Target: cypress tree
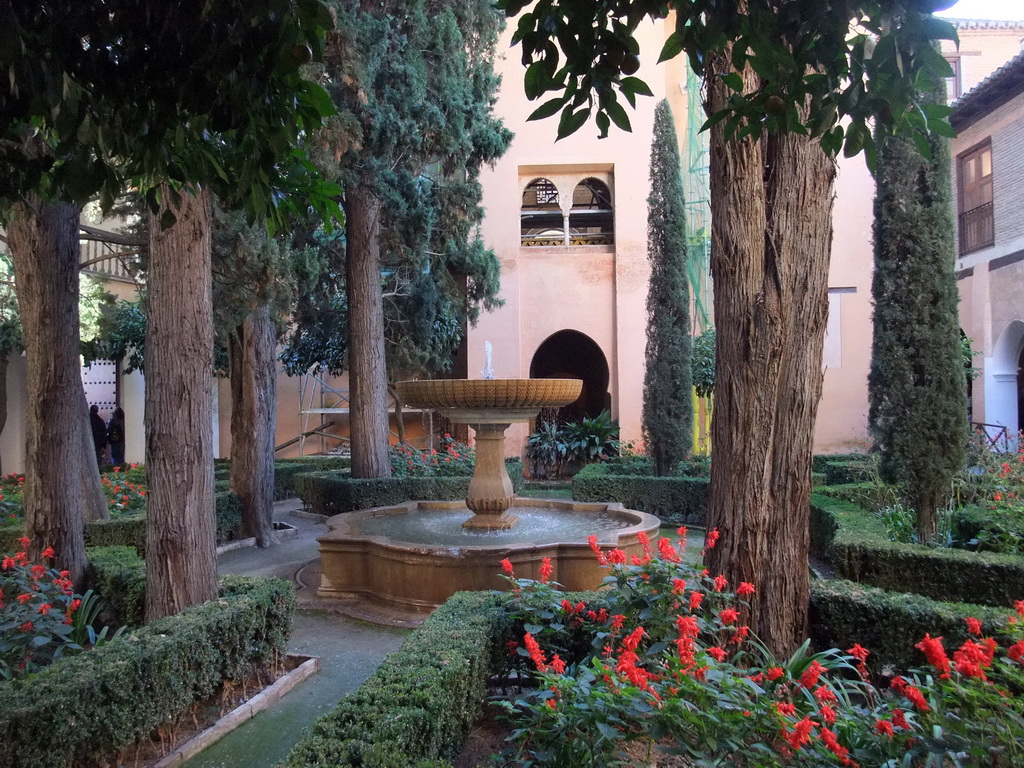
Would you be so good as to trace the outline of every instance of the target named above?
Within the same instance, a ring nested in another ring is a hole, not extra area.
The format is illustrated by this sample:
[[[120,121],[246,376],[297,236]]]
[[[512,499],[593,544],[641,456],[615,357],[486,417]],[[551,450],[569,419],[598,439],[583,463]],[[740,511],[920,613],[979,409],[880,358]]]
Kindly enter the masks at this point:
[[[648,253],[651,269],[647,307],[648,318],[643,413],[643,423],[656,474],[662,476],[674,473],[678,463],[688,455],[692,440],[692,399],[690,297],[687,279],[687,258],[684,201],[680,158],[672,114],[667,99],[656,107],[650,166],[651,191],[648,200]]]
[[[874,270],[872,288],[874,311],[872,361],[869,379],[869,425],[880,454],[881,479],[899,486],[908,503],[916,510],[919,536],[922,541],[933,539],[937,530],[936,510],[965,459],[967,427],[964,403],[965,375],[961,352],[954,267],[955,255],[949,145],[947,140],[933,133],[927,139],[929,159],[909,137],[885,136],[881,141],[874,212]],[[942,105],[939,93],[930,101]]]

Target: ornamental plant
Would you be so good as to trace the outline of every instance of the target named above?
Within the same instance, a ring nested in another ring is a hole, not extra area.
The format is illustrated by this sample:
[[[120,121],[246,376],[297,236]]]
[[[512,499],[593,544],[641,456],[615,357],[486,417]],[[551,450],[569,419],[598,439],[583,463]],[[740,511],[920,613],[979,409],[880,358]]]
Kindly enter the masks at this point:
[[[442,436],[439,449],[418,450],[405,443],[400,443],[391,447],[390,456],[393,477],[452,477],[472,475],[475,457],[474,450],[468,445],[452,438],[450,434],[446,433]]]
[[[75,613],[81,604],[81,598],[74,594],[68,572],[55,570],[44,565],[30,563],[26,551],[30,540],[23,537],[20,541],[23,550],[9,556],[4,556],[0,562],[0,679],[9,679],[35,671],[57,659],[67,650],[81,650],[81,646],[73,638]],[[53,558],[55,554],[51,547],[40,553],[44,559]]]
[[[590,542],[599,561],[608,567],[603,620],[597,613],[589,620],[591,647],[578,658],[563,656],[568,650],[555,626],[567,626],[574,616],[590,617],[591,606],[550,601],[549,585],[520,580],[505,566],[525,631],[515,651],[530,658],[534,692],[504,705],[514,726],[507,757],[524,766],[603,766],[643,764],[657,750],[680,754],[694,765],[769,768],[776,766],[1015,766],[1024,764],[1024,730],[1019,697],[1024,688],[1023,600],[1006,624],[1004,641],[982,636],[980,621],[967,620],[973,637],[948,656],[940,638],[924,637],[918,646],[929,666],[895,679],[890,687],[878,688],[869,680],[866,663],[870,651],[862,647],[813,653],[807,641],[788,659],[775,659],[745,625],[747,601],[757,588],[748,582],[731,587],[724,577],[684,562],[685,528],[676,539],[641,540],[644,556],[602,550],[594,536]],[[709,531],[705,546],[714,548],[719,532]]]
[[[145,477],[145,470],[137,464],[131,464],[127,470],[123,471],[121,467],[114,467],[113,471],[102,475],[101,479],[109,510],[112,517],[120,517],[141,514],[146,511],[147,496],[148,492]]]

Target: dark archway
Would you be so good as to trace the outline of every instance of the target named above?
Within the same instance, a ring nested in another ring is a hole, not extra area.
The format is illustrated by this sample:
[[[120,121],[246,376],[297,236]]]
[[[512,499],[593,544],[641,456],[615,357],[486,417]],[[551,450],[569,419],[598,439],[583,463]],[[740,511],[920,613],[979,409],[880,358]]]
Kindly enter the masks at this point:
[[[609,379],[609,367],[604,354],[598,344],[584,334],[573,330],[562,330],[548,337],[538,348],[533,357],[530,368],[530,378],[580,378],[583,382],[582,394],[577,401],[559,410],[553,420],[563,423],[578,421],[585,417],[596,417],[604,410],[611,410],[611,399],[608,391]],[[551,419],[546,414],[541,416],[545,421]]]

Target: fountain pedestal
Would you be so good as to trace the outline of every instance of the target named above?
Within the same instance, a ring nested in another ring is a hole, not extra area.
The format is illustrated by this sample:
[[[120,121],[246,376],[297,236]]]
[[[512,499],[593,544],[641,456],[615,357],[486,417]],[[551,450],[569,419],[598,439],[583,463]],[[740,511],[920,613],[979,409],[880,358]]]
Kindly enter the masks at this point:
[[[475,467],[466,498],[466,506],[476,515],[463,523],[463,527],[481,529],[508,529],[518,521],[518,517],[506,514],[516,498],[504,461],[505,431],[510,423],[475,423],[469,425],[475,430],[476,450]]]

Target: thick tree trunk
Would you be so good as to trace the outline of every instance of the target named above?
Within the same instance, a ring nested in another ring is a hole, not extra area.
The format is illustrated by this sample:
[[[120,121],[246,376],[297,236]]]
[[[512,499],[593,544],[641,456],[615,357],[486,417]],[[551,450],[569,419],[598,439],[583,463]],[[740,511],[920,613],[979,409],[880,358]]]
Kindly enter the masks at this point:
[[[380,273],[380,201],[357,188],[346,191],[346,222],[347,248],[346,269],[349,317],[349,356],[351,475],[357,478],[382,478],[390,476],[389,445],[383,302]]]
[[[84,461],[81,463],[80,492],[82,508],[82,516],[85,522],[109,519],[109,511],[106,496],[104,492],[100,473],[96,461]],[[81,394],[80,416],[79,421],[80,443],[84,456],[95,455],[95,449],[89,416],[89,405],[83,388]]]
[[[27,360],[27,384],[28,406],[25,491],[24,499],[26,534],[30,541],[30,554],[35,558],[49,545],[55,550],[57,568],[68,570],[76,588],[83,584],[87,568],[80,497],[83,461],[96,466],[91,443],[87,452],[81,439],[84,400],[79,360],[78,276],[80,247],[78,237],[79,211],[73,204],[50,204],[33,195],[14,207],[7,233],[15,274]]]
[[[3,355],[0,359],[0,434],[1,436],[6,426],[7,416],[7,373],[9,362],[9,358]],[[3,474],[2,463],[0,459],[0,474]]]
[[[813,429],[822,382],[822,349],[827,313],[827,282],[832,233],[831,220],[835,168],[816,142],[798,134],[726,141],[722,122],[711,130],[712,268],[717,332],[715,410],[712,431],[714,449],[709,524],[721,531],[721,541],[706,559],[712,574],[724,573],[733,586],[744,580],[757,585],[748,623],[771,650],[780,655],[793,651],[806,635],[808,601],[809,504]],[[730,91],[719,77],[708,79],[709,113],[722,109]],[[757,85],[750,70],[743,74],[748,90]]]
[[[145,419],[148,480],[146,621],[177,613],[185,608],[217,597],[215,526],[213,497],[212,370],[213,340],[211,278],[211,197],[206,191],[194,195],[183,193],[175,225],[161,230],[158,213],[150,223],[150,266],[148,276],[148,316],[146,350],[146,388]],[[170,205],[166,187],[161,213]]]
[[[258,547],[269,547],[277,542],[273,527],[275,433],[276,423],[276,367],[275,363],[276,329],[267,306],[251,312],[232,335],[229,346],[232,399],[231,425],[232,441],[230,483],[242,503],[243,536],[256,538]]]

